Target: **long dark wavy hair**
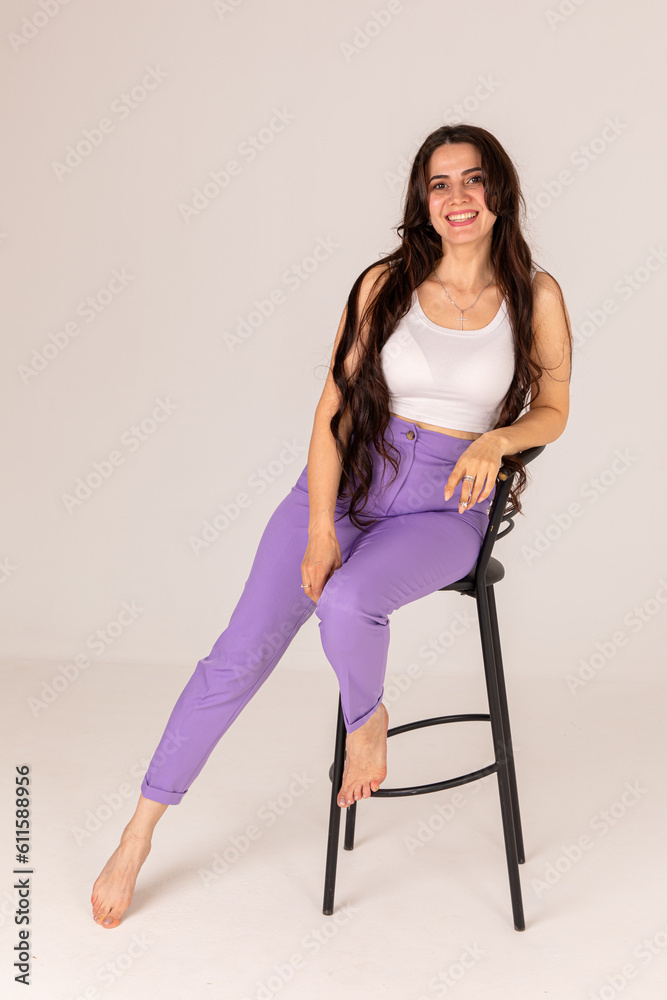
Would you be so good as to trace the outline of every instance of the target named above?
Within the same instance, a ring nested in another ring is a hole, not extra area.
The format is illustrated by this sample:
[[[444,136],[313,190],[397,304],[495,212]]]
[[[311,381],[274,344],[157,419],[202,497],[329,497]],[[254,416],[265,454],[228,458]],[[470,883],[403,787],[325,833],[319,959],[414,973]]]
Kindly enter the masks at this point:
[[[416,155],[411,168],[401,223],[395,228],[401,245],[380,260],[387,265],[375,281],[362,316],[357,316],[358,296],[364,276],[379,263],[370,264],[357,278],[348,297],[346,320],[331,372],[340,394],[340,405],[329,423],[343,468],[337,496],[350,500],[347,512],[353,524],[363,531],[378,519],[358,516],[368,501],[373,465],[368,445],[371,441],[385,464],[388,460],[394,469],[393,482],[399,472],[400,452],[383,438],[390,419],[390,396],[379,355],[384,345],[411,304],[413,292],[429,276],[443,255],[440,236],[430,223],[426,172],[430,155],[443,144],[471,143],[480,154],[482,179],[487,207],[497,218],[492,229],[491,258],[495,282],[505,297],[515,345],[515,374],[493,429],[511,425],[527,406],[532,387],[534,401],[539,393],[537,382],[545,370],[531,358],[532,326],[531,252],[520,228],[520,210],[526,210],[515,166],[497,139],[483,128],[468,124],[444,125],[427,136]],[[503,456],[503,465],[516,472],[508,504],[521,512],[520,496],[527,484],[526,466],[517,456]],[[362,325],[368,332],[361,349],[361,363],[350,380],[346,376],[344,362]],[[340,421],[349,405],[353,428],[347,444],[339,433]],[[572,353],[572,335],[568,321],[569,357]],[[399,455],[395,459],[387,448]],[[563,304],[562,290],[556,281]]]

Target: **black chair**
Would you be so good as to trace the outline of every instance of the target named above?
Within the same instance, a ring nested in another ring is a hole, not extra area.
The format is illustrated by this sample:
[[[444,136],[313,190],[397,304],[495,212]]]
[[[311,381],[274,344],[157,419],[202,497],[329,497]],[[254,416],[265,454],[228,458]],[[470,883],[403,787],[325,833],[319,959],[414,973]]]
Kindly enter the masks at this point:
[[[467,577],[440,589],[470,596],[476,600],[489,709],[489,713],[461,714],[426,719],[388,729],[388,738],[412,730],[453,722],[490,721],[495,757],[493,763],[464,775],[429,784],[396,788],[380,787],[370,798],[391,797],[437,792],[478,780],[495,772],[497,776],[515,930],[525,930],[525,925],[518,865],[525,861],[515,770],[494,592],[494,585],[504,578],[504,566],[490,554],[496,541],[512,530],[517,510],[507,503],[515,473],[502,465],[498,474],[493,502],[489,510],[489,523],[477,562]],[[333,914],[341,808],[337,802],[343,774],[347,733],[339,695],[334,760],[329,772],[332,783],[325,879],[323,914]],[[344,849],[353,850],[357,802],[347,808]],[[544,444],[521,452],[522,462],[529,463],[545,450]]]

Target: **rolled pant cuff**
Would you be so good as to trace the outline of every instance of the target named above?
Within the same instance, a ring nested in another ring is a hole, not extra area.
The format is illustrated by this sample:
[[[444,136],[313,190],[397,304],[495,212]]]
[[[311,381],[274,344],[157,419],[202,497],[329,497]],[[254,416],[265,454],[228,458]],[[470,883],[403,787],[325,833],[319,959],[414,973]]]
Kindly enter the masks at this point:
[[[144,778],[141,787],[141,793],[145,798],[167,805],[179,804],[186,792],[171,792],[155,788],[148,785],[146,778]]]
[[[346,717],[345,722],[346,730],[348,734],[357,730],[369,720],[375,713],[379,707],[384,693],[384,688],[377,702],[371,710],[351,724],[348,724]]]

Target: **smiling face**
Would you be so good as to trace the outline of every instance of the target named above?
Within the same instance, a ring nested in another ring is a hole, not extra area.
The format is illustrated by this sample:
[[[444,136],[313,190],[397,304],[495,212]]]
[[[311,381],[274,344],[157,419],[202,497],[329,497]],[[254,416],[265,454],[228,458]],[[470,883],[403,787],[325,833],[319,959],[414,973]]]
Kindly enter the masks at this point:
[[[481,157],[475,146],[469,143],[454,143],[439,146],[432,154],[427,165],[426,178],[430,219],[434,228],[443,239],[443,251],[447,244],[453,245],[464,244],[490,239],[490,234],[497,217],[487,209],[482,178]]]

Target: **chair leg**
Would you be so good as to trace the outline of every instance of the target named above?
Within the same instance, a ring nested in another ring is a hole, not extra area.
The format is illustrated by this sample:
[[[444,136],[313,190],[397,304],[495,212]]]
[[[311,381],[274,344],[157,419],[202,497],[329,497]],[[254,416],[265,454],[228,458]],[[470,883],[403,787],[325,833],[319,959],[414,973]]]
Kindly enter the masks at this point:
[[[323,908],[323,914],[328,915],[333,915],[337,861],[339,841],[340,818],[341,808],[338,804],[337,797],[341,786],[344,766],[346,738],[347,733],[342,708],[342,702],[339,695],[332,782],[326,863]]]
[[[507,749],[506,753],[508,760],[508,771],[510,782],[512,805],[518,861],[522,865],[525,861],[525,854],[520,814],[514,757],[503,665],[494,590],[492,585],[487,588],[491,628],[493,637],[494,653],[504,738]]]
[[[347,811],[344,840],[344,849],[350,851],[354,849],[355,826],[357,803],[356,801],[350,806],[346,807]]]
[[[477,592],[477,606],[489,707],[489,713],[496,758],[498,765],[497,776],[513,915],[515,929],[519,931],[525,930],[525,926],[512,804],[507,749],[504,736],[493,641],[488,594],[487,587],[482,587]]]

